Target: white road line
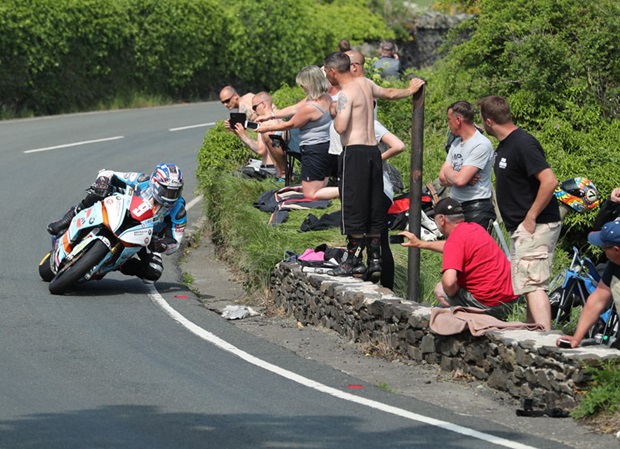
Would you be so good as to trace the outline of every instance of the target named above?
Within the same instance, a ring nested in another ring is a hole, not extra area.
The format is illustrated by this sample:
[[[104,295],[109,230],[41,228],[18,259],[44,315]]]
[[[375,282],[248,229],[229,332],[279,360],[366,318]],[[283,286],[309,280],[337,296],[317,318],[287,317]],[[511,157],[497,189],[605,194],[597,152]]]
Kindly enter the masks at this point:
[[[203,196],[201,195],[199,195],[199,196],[195,198],[188,203],[186,204],[185,209],[188,210],[189,210],[198,203],[202,200]]]
[[[534,449],[533,447],[481,432],[461,426],[421,415],[376,401],[351,394],[325,385],[272,364],[243,351],[192,322],[187,319],[166,302],[153,285],[145,285],[148,295],[152,301],[160,307],[173,319],[197,336],[210,343],[254,365],[302,385],[344,400],[362,405],[407,419],[425,424],[434,426],[460,434],[512,449]]]
[[[203,127],[213,126],[217,123],[213,122],[209,122],[211,123],[208,123],[193,125],[181,127],[173,128],[169,129],[170,132],[180,131],[183,130],[196,128]]]
[[[235,355],[249,363],[302,385],[344,400],[359,404],[417,422],[437,427],[511,449],[536,449],[536,448],[454,424],[421,415],[376,401],[356,396],[325,385],[272,364],[243,351],[190,321],[172,307],[159,293],[154,285],[145,285],[149,298],[172,318],[191,332],[202,339],[222,349]],[[187,204],[186,209],[190,209],[202,199],[202,195],[195,198]]]
[[[25,154],[40,152],[52,150],[90,144],[116,140],[124,138],[124,136],[116,136],[112,137],[94,140],[78,142],[60,145],[50,147],[28,150],[24,151]]]

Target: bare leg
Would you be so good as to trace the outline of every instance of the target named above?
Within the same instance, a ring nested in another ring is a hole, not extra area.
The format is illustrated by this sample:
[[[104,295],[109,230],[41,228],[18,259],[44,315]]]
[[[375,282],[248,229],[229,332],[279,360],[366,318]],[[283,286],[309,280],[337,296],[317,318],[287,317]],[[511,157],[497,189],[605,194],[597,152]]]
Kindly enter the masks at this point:
[[[323,187],[315,193],[315,198],[318,199],[322,200],[337,199],[339,196],[339,192],[338,187]]]
[[[267,148],[272,161],[275,167],[276,173],[276,177],[280,178],[285,176],[286,168],[285,156],[283,151],[281,147],[273,147],[270,140],[269,140],[267,144]]]
[[[328,181],[328,177],[323,180],[313,181],[302,181],[302,190],[305,198],[314,199],[323,199],[317,197],[317,192],[327,185]]]
[[[551,329],[551,309],[549,300],[546,291],[540,289],[525,294],[527,302],[527,323],[534,323],[543,325],[545,330],[548,331]]]

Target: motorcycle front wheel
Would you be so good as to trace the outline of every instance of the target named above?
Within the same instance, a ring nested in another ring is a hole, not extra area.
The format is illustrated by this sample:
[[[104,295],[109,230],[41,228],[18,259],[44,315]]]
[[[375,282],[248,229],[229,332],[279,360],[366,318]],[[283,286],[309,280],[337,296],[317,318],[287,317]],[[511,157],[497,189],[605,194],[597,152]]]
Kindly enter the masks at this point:
[[[50,258],[51,254],[49,251],[43,258],[39,264],[38,270],[40,276],[42,280],[46,282],[50,282],[54,278],[54,274],[51,268],[50,263]]]
[[[51,281],[49,285],[49,292],[56,295],[64,294],[71,286],[75,284],[94,267],[99,264],[109,251],[109,249],[101,240],[96,240],[83,252],[78,260],[65,270],[57,274]]]

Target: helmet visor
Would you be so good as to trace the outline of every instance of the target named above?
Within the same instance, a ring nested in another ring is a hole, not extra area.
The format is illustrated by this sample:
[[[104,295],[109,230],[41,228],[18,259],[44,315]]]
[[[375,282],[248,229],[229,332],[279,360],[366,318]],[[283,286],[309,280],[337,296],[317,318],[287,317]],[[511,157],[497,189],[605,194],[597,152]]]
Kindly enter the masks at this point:
[[[153,194],[155,198],[158,202],[167,203],[172,203],[176,201],[181,197],[182,191],[182,186],[165,186],[158,183],[154,183],[153,188]]]

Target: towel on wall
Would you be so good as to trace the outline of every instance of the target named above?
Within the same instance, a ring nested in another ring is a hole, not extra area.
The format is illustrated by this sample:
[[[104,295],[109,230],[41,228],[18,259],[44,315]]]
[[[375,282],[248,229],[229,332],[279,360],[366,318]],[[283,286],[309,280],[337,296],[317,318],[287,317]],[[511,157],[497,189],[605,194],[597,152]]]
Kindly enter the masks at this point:
[[[436,307],[432,308],[429,326],[434,333],[441,335],[453,335],[463,332],[467,327],[473,336],[481,336],[490,331],[513,330],[521,330],[544,331],[544,327],[539,324],[516,322],[506,322],[491,316],[484,313],[484,310],[470,307],[455,306],[457,307],[445,308]]]

